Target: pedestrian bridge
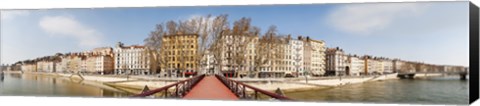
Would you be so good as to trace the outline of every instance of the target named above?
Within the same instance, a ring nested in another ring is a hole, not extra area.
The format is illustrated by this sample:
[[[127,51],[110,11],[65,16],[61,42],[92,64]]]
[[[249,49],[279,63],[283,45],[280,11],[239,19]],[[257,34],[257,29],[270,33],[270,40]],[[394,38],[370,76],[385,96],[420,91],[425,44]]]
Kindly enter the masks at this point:
[[[414,78],[415,75],[430,74],[436,74],[451,75],[459,75],[461,80],[466,80],[466,76],[468,75],[468,71],[459,71],[443,72],[436,71],[434,72],[404,72],[398,73],[398,75],[397,76],[403,79],[406,78],[410,79]]]
[[[285,96],[267,91],[245,84],[241,82],[235,81],[225,77],[219,74],[211,75],[202,74],[195,77],[162,87],[157,89],[151,90],[146,90],[139,94],[132,96],[135,97],[152,97],[171,98],[194,99],[217,100],[252,100],[259,99],[282,100],[293,100]],[[247,91],[248,88],[251,91]]]

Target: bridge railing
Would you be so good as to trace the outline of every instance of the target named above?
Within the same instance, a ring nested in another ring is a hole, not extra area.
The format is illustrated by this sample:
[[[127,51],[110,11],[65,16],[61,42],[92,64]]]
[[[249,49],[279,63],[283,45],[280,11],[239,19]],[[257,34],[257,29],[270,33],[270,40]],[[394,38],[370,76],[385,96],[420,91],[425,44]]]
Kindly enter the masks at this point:
[[[221,75],[215,74],[215,76],[219,79],[235,94],[240,98],[245,99],[260,99],[259,97],[259,93],[263,94],[274,99],[281,100],[293,100],[285,96],[274,93],[264,90],[258,88],[245,84],[244,83],[229,79]],[[249,95],[245,93],[248,92],[245,90],[249,89],[253,90],[253,95]]]
[[[163,95],[164,98],[180,98],[187,94],[199,81],[205,77],[205,74],[201,74],[203,75],[195,76],[195,77],[180,81],[173,84],[168,85],[163,87],[152,90],[147,91],[140,94],[134,95],[131,97],[144,97],[153,95],[157,93],[161,92],[165,93]],[[170,89],[173,87],[174,90],[169,92],[169,88]]]

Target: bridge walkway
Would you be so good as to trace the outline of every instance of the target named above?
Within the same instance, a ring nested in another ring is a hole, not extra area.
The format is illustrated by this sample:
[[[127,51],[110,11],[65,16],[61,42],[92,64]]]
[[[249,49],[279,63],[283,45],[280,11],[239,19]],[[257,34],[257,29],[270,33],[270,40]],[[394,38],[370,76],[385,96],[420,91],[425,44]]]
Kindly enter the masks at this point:
[[[214,76],[206,76],[201,80],[193,87],[191,91],[186,94],[183,98],[186,99],[206,99],[225,100],[238,100],[239,98],[225,85],[217,78]]]

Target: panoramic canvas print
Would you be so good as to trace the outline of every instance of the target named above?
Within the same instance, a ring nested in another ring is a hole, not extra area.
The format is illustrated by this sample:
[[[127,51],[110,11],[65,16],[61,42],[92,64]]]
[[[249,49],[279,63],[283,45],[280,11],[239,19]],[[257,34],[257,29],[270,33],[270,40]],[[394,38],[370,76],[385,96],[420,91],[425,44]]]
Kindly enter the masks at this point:
[[[426,104],[468,104],[469,98],[469,9],[467,1],[452,2],[362,3],[269,5],[150,7],[122,7],[114,8],[1,10],[1,57],[0,96],[85,97],[167,99],[218,100],[326,102]]]

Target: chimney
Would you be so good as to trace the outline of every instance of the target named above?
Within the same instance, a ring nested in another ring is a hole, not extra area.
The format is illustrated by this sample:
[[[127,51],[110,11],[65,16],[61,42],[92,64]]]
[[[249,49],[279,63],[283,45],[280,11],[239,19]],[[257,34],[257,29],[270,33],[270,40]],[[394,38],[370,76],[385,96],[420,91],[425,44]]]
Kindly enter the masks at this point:
[[[123,47],[123,43],[119,42],[117,42],[117,47]]]

